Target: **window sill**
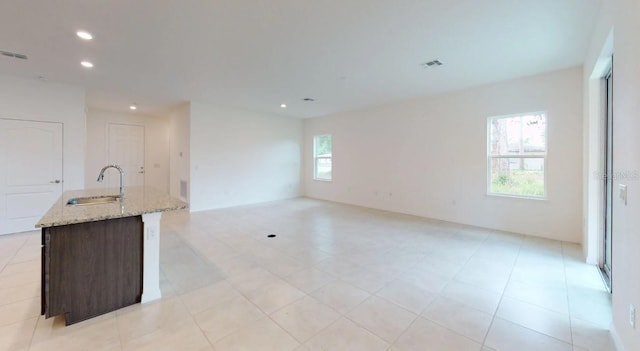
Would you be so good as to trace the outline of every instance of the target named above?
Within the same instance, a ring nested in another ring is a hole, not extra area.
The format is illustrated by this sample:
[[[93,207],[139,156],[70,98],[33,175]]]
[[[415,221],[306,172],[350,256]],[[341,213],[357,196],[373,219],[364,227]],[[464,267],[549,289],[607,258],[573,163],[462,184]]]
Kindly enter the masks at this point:
[[[510,198],[519,199],[529,200],[542,201],[546,201],[549,199],[545,196],[541,196],[543,197],[537,196],[516,195],[510,194],[490,193],[489,193],[484,194],[488,197]]]

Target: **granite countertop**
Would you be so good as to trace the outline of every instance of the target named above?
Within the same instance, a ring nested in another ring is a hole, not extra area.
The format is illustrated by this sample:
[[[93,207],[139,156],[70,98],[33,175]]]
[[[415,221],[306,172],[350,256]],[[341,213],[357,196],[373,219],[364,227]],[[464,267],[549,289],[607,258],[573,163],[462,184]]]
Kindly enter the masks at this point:
[[[58,226],[79,223],[134,216],[148,213],[161,212],[188,208],[188,204],[154,188],[148,187],[124,187],[125,199],[112,203],[85,205],[65,205],[70,198],[85,197],[93,197],[105,195],[119,195],[119,188],[77,190],[65,191],[62,195],[36,225],[37,228]]]

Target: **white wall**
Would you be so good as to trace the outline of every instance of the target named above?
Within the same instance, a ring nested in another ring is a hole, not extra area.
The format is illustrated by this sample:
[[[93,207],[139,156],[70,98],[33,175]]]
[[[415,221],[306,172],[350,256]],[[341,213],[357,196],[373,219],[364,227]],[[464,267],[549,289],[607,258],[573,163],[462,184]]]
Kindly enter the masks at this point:
[[[192,102],[190,118],[191,127],[190,146],[191,197],[190,205],[191,211],[196,211],[284,199],[299,196],[300,191],[302,120],[233,109],[221,108]]]
[[[602,238],[604,234],[604,221],[602,216],[604,199],[603,193],[604,189],[603,181],[601,177],[604,173],[604,137],[605,113],[606,105],[604,101],[606,94],[606,90],[603,78],[608,72],[611,66],[611,59],[613,52],[613,43],[612,8],[604,5],[601,9],[588,54],[585,60],[583,76],[584,100],[584,135],[583,142],[584,148],[583,161],[584,172],[583,235],[583,248],[587,263],[599,264],[602,248]]]
[[[581,242],[582,165],[582,68],[573,69],[442,95],[417,99],[406,102],[305,120],[305,194],[311,197],[491,228],[575,242]],[[547,201],[487,196],[487,161],[486,155],[487,117],[534,111],[548,111]],[[318,134],[333,134],[333,182],[312,181],[312,136]]]
[[[85,91],[82,87],[8,76],[0,76],[0,118],[38,121],[57,122],[63,123],[63,190],[80,189],[84,188],[85,142],[86,138],[85,119]]]
[[[183,103],[170,112],[169,123],[170,145],[170,181],[169,189],[171,195],[184,201],[189,202],[190,176],[190,114],[191,108],[190,103]],[[180,195],[180,182],[183,181],[187,184],[185,197]]]
[[[101,168],[108,164],[108,149],[107,134],[109,123],[116,123],[143,126],[145,135],[145,185],[169,192],[170,159],[169,154],[169,118],[162,117],[138,115],[89,109],[87,116],[87,141],[85,182],[86,188],[95,188],[106,187],[108,182],[97,183],[96,178]]]
[[[640,307],[640,230],[640,178],[633,175],[640,172],[640,88],[640,42],[638,36],[640,25],[638,18],[640,11],[640,2],[636,0],[612,0],[603,2],[601,21],[605,24],[598,27],[593,36],[594,40],[587,59],[585,69],[588,74],[596,69],[599,56],[606,44],[607,35],[613,30],[613,65],[614,69],[613,106],[614,110],[613,121],[613,158],[614,174],[626,175],[615,180],[614,189],[620,184],[626,184],[628,193],[627,205],[616,198],[613,203],[613,247],[612,270],[613,333],[620,350],[640,350],[640,324],[633,328],[629,323],[629,304]],[[591,100],[597,97],[587,93]],[[591,101],[588,106],[597,105]],[[588,75],[584,81],[590,81]]]

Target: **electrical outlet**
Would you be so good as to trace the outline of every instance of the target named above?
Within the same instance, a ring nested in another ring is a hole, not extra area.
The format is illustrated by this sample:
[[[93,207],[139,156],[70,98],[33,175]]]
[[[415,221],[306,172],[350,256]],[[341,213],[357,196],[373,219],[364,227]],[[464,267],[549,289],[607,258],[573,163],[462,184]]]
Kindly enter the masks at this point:
[[[631,326],[631,327],[635,329],[635,306],[632,304],[630,304],[629,307],[629,323]]]
[[[147,229],[147,240],[155,240],[157,237],[155,228],[151,227]]]
[[[622,202],[626,207],[627,204],[627,186],[623,184],[619,184],[619,197]]]

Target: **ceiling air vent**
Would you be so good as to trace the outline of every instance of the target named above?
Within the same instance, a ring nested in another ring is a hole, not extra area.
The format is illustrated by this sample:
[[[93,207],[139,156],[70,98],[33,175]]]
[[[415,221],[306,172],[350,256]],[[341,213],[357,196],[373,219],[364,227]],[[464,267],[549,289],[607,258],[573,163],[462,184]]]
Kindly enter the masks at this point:
[[[437,60],[434,60],[422,63],[419,65],[423,68],[425,68],[441,66],[444,64],[442,62],[436,59]]]
[[[0,50],[0,54],[1,54],[5,56],[14,58],[18,59],[27,60],[28,58],[26,55],[5,51]]]

